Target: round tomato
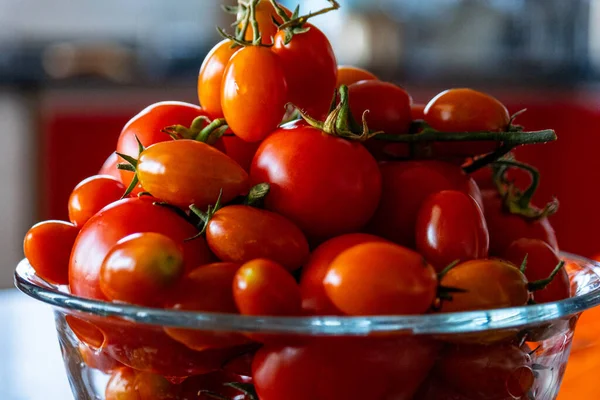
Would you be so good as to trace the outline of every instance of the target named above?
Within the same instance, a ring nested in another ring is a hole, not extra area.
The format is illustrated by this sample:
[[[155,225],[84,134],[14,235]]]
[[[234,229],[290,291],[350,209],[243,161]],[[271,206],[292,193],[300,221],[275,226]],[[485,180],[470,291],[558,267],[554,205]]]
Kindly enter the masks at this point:
[[[157,198],[185,209],[192,204],[202,209],[216,202],[221,192],[221,201],[225,204],[248,190],[248,174],[234,161],[229,157],[208,144],[192,140],[175,140],[167,142],[158,143],[145,149],[141,154],[137,166],[137,172],[139,180],[143,188]]]
[[[107,175],[97,175],[88,178],[79,183],[72,192],[69,199],[68,206],[69,219],[74,224],[79,227],[83,226],[89,219],[104,207],[120,199],[125,192],[126,188],[119,180]]]
[[[76,226],[68,222],[51,220],[42,222],[35,225],[28,231],[25,237],[23,247],[25,256],[39,277],[51,283],[58,284],[69,284],[69,260],[73,246],[76,240],[79,230]]]
[[[112,374],[106,386],[105,395],[106,400],[140,400],[139,396],[135,387],[135,380],[136,374],[132,369],[124,367],[119,369]]]
[[[106,300],[99,283],[101,266],[104,259],[110,250],[118,241],[131,234],[142,232],[153,232],[160,233],[170,238],[183,246],[184,264],[187,271],[211,261],[212,255],[202,237],[190,242],[183,241],[198,234],[197,229],[171,209],[154,204],[155,200],[147,197],[120,200],[107,207],[90,219],[82,229],[74,244],[69,266],[69,281],[71,292],[77,296],[102,300]]]
[[[106,175],[111,176],[115,178],[121,182],[121,174],[117,166],[120,161],[119,157],[114,151],[105,161],[99,171],[98,171],[97,175]]]
[[[513,242],[503,254],[503,258],[517,265],[521,264],[527,256],[526,264],[525,275],[530,282],[547,279],[560,262],[560,259],[556,251],[543,241],[535,239],[522,238]],[[570,297],[570,283],[568,275],[564,268],[554,277],[550,284],[541,290],[535,291],[533,295],[536,303],[547,303],[562,300]]]
[[[237,272],[233,281],[233,294],[238,309],[243,315],[274,316],[288,316],[299,315],[301,310],[301,297],[299,288],[294,278],[284,267],[273,261],[265,259],[258,259],[245,263]]]
[[[326,134],[318,129],[297,123],[293,123],[288,126],[278,130],[267,138],[258,149],[251,168],[251,181],[255,183],[268,182],[272,187],[265,201],[266,207],[285,216],[294,222],[314,241],[324,240],[342,234],[360,230],[369,221],[379,202],[381,191],[381,176],[376,162],[362,144]]]
[[[558,245],[556,235],[548,219],[545,217],[538,219],[528,219],[522,216],[506,212],[503,204],[503,200],[496,190],[483,190],[482,195],[485,215],[490,237],[490,254],[494,256],[501,256],[511,243],[521,238],[539,239],[543,241],[556,251],[558,251]]]
[[[337,73],[337,85],[338,89],[341,85],[349,86],[360,81],[367,80],[379,80],[376,76],[370,72],[364,69],[351,66],[344,65],[338,66]]]
[[[335,92],[337,79],[337,64],[334,52],[328,39],[318,28],[310,24],[303,25],[308,31],[293,36],[290,42],[286,44],[287,31],[283,30],[278,32],[275,36],[272,51],[279,56],[283,66],[288,87],[288,93],[287,100],[296,106],[308,115],[319,120],[327,115]]]
[[[268,48],[260,46],[247,46],[235,53],[227,65],[224,74],[221,92],[221,104],[224,115],[230,128],[237,136],[249,142],[254,142],[262,140],[280,125],[285,112],[285,107],[288,97],[288,87],[281,58]]]
[[[224,261],[243,263],[259,258],[266,258],[279,263],[289,270],[294,270],[302,266],[309,253],[309,246],[303,233],[295,224],[279,214],[245,205],[234,205],[225,207],[217,211],[209,222],[206,231],[206,239],[210,248],[218,258]]]
[[[341,313],[333,304],[327,295],[323,282],[330,266],[334,259],[344,251],[359,244],[374,242],[386,242],[386,240],[372,235],[360,233],[352,233],[339,236],[328,240],[320,245],[311,253],[310,257],[303,267],[300,283],[300,288],[302,296],[302,306],[304,310],[313,315],[337,315]]]
[[[327,295],[337,308],[349,315],[400,315],[425,313],[434,303],[437,287],[437,277],[433,268],[416,252],[391,243],[363,243],[342,252],[331,264],[323,281]]]
[[[466,261],[474,259],[486,258],[488,254],[489,242],[489,235],[483,213],[480,207],[472,197],[462,192],[453,190],[446,190],[431,195],[425,200],[418,213],[416,227],[416,249],[421,254],[435,267],[438,272],[442,270],[451,263],[455,261]]]
[[[236,162],[247,172],[249,173],[252,160],[261,142],[247,142],[236,136],[232,133],[226,133],[215,143],[215,147],[227,155]]]
[[[223,118],[223,112],[221,106],[221,89],[225,67],[235,52],[239,50],[239,47],[232,47],[233,42],[229,39],[225,39],[213,47],[204,60],[199,72],[197,87],[199,101],[202,108],[212,119]]]
[[[481,195],[475,182],[465,174],[459,166],[439,161],[408,161],[406,162],[390,162],[380,164],[382,179],[382,192],[381,201],[367,229],[371,233],[388,239],[402,245],[413,248],[415,247],[415,230],[418,211],[425,200],[429,195],[444,190],[456,190],[468,194],[481,204]]]

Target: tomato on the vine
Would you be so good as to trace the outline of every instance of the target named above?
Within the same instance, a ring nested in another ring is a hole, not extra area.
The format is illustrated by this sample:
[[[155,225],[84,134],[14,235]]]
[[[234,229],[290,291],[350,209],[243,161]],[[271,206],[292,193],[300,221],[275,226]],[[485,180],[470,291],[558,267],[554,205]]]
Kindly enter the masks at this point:
[[[256,21],[258,25],[263,44],[271,44],[278,31],[277,25],[275,25],[274,20],[279,24],[283,23],[281,16],[277,13],[272,4],[269,0],[260,0],[255,8],[255,13]],[[247,41],[252,41],[254,37],[254,31],[251,23],[249,25],[244,38]],[[281,4],[277,5],[290,17],[293,13]],[[242,19],[243,15],[242,12],[244,8],[240,8],[238,14],[238,19]],[[242,29],[243,24],[240,22],[237,26]],[[250,11],[247,7],[246,11]]]
[[[79,227],[83,226],[89,219],[104,207],[120,199],[125,192],[126,187],[117,179],[107,175],[97,175],[88,178],[79,183],[74,189],[69,198],[68,207],[69,218],[72,223]]]
[[[337,73],[337,85],[338,89],[341,85],[349,86],[360,81],[367,80],[378,80],[378,78],[372,73],[364,69],[352,66],[342,65],[338,66]]]
[[[223,117],[223,112],[221,106],[221,90],[224,72],[227,64],[231,58],[240,48],[232,45],[234,44],[230,39],[225,39],[213,47],[204,60],[199,72],[197,87],[199,102],[202,108],[208,115],[212,119]]]

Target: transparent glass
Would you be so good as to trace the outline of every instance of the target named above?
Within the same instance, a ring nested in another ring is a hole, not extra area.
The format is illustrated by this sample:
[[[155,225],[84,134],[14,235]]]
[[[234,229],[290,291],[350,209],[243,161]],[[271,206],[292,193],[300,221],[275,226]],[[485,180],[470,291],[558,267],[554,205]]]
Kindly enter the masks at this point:
[[[215,399],[203,393],[205,389],[219,393],[223,383],[228,381],[248,382],[253,354],[262,346],[254,360],[254,377],[272,389],[262,390],[256,380],[261,400],[402,400],[555,399],[565,370],[576,322],[581,312],[600,304],[600,264],[574,255],[563,253],[572,286],[573,297],[559,302],[496,310],[411,316],[354,317],[258,317],[155,309],[83,299],[70,295],[65,287],[56,287],[40,279],[25,259],[16,267],[15,280],[17,287],[26,294],[54,307],[58,334],[72,389],[76,399],[105,399],[117,389],[152,392],[155,399]],[[221,399],[251,399],[235,389],[225,386]]]

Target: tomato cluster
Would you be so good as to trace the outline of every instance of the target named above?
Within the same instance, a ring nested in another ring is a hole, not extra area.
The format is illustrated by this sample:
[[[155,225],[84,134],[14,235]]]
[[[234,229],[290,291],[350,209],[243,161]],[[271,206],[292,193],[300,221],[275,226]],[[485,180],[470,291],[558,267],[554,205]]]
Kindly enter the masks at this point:
[[[562,300],[570,296],[569,281],[558,256],[556,238],[547,217],[554,206],[540,210],[528,204],[538,179],[532,167],[530,188],[516,188],[506,176],[509,169],[524,167],[505,153],[509,135],[519,132],[503,104],[489,95],[469,89],[450,89],[435,96],[426,106],[414,104],[406,90],[357,67],[338,66],[326,36],[305,17],[267,0],[239,4],[236,33],[216,45],[203,62],[197,84],[200,106],[178,102],[157,102],[139,113],[123,128],[115,150],[97,174],[76,186],[68,203],[70,222],[46,221],[32,227],[25,238],[24,253],[39,276],[52,284],[67,285],[72,294],[91,299],[167,309],[263,316],[374,315],[409,315],[491,309]],[[533,361],[522,333],[495,338],[481,333],[469,343],[451,343],[413,336],[358,338],[284,338],[273,335],[237,332],[214,332],[168,327],[138,326],[129,322],[70,315],[67,323],[82,342],[80,352],[87,365],[112,374],[106,390],[106,399],[245,399],[278,400],[495,399],[526,398],[534,384]],[[488,168],[485,186],[468,175],[475,166]],[[506,134],[506,140],[478,140],[481,134]],[[291,103],[303,118],[293,118]],[[465,138],[449,142],[458,132]]]

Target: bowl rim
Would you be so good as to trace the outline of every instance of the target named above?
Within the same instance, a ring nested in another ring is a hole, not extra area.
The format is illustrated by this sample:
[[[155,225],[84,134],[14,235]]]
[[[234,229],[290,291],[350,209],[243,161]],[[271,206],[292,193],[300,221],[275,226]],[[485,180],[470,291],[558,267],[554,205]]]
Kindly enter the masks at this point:
[[[247,316],[235,314],[209,313],[151,308],[119,303],[112,303],[78,297],[64,292],[40,279],[26,259],[18,263],[14,276],[15,284],[20,291],[33,298],[63,311],[105,317],[116,317],[125,321],[148,325],[195,329],[209,331],[271,333],[276,334],[357,336],[378,333],[404,333],[417,335],[436,334],[463,334],[505,329],[512,329],[547,323],[575,315],[600,304],[600,263],[562,251],[561,256],[565,261],[579,265],[584,272],[586,269],[593,281],[583,282],[590,287],[582,294],[557,302],[489,310],[417,315],[377,316],[360,317],[340,316],[277,317]]]

